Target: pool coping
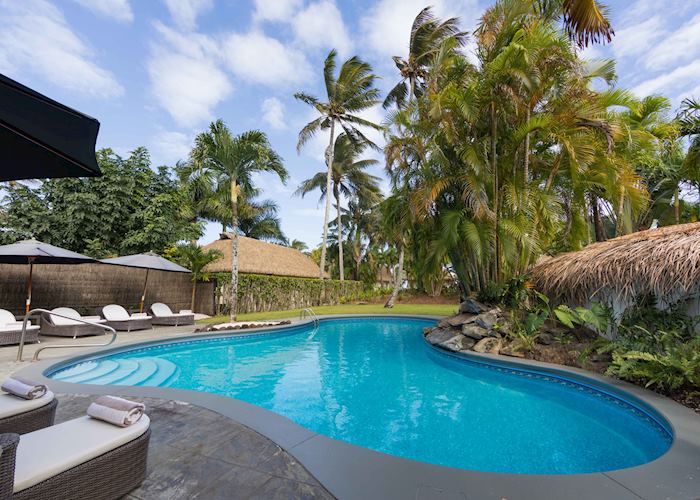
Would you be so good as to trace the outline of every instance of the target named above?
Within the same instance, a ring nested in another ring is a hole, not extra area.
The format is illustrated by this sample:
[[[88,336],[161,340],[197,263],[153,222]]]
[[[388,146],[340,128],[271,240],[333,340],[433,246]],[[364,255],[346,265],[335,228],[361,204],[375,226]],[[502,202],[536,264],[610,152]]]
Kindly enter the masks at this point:
[[[634,385],[576,368],[504,356],[475,353],[448,353],[468,360],[559,376],[613,392],[623,399],[637,404],[669,423],[674,435],[673,445],[665,454],[653,461],[636,467],[600,473],[561,475],[540,475],[479,472],[435,465],[394,456],[333,439],[309,430],[276,413],[233,398],[183,389],[154,387],[110,386],[70,383],[46,378],[43,373],[83,359],[161,344],[168,344],[235,335],[262,335],[314,323],[310,320],[272,327],[199,334],[184,337],[172,337],[92,350],[81,354],[39,361],[19,370],[21,375],[50,385],[52,390],[59,393],[153,397],[183,401],[210,409],[251,428],[275,442],[298,460],[327,490],[340,499],[368,498],[397,499],[415,498],[421,500],[433,498],[557,499],[564,498],[591,499],[683,499],[700,498],[700,415],[668,398]],[[437,320],[437,316],[391,315],[326,315],[318,317],[321,321],[342,318],[393,317]],[[437,351],[447,352],[440,348],[429,346]],[[455,438],[469,438],[456,433]]]

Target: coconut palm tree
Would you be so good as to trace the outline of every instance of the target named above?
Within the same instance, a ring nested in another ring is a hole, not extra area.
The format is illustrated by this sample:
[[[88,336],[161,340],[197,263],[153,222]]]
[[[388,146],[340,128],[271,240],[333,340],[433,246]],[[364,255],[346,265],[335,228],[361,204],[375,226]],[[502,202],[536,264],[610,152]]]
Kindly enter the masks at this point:
[[[351,141],[347,134],[343,133],[338,136],[333,149],[334,155],[331,172],[331,188],[336,207],[337,215],[336,227],[342,229],[337,232],[337,238],[339,258],[339,280],[344,281],[343,241],[341,199],[341,195],[347,198],[364,198],[370,203],[376,203],[380,197],[379,177],[367,173],[366,169],[378,163],[376,159],[357,159],[366,148],[366,144]],[[319,189],[321,193],[320,200],[324,200],[327,193],[327,172],[319,172],[312,177],[302,182],[295,194],[303,197],[310,192]]]
[[[245,236],[261,240],[282,244],[287,244],[287,239],[281,228],[281,221],[278,215],[279,209],[277,203],[272,200],[264,200],[260,201],[252,200],[248,197],[242,199],[239,205],[239,232]]]
[[[308,250],[308,245],[304,242],[300,240],[296,239],[293,239],[290,244],[289,246],[303,253],[307,252]]]
[[[190,269],[191,273],[192,288],[191,295],[191,310],[195,310],[196,289],[196,285],[199,280],[208,281],[208,275],[202,271],[208,264],[220,259],[223,255],[220,251],[215,249],[205,250],[201,247],[195,244],[178,246],[176,252],[176,260],[182,265]]]
[[[432,12],[432,7],[424,7],[416,17],[412,26],[409,41],[409,51],[406,59],[396,55],[392,58],[402,78],[388,94],[383,103],[384,109],[394,104],[401,109],[407,100],[412,101],[414,96],[419,97],[423,95],[425,82],[434,58],[447,38],[453,38],[458,46],[462,46],[466,41],[467,37],[466,33],[460,31],[457,18],[452,18],[442,21],[436,18]]]
[[[304,127],[299,133],[297,147],[298,152],[305,143],[321,130],[329,130],[329,144],[326,150],[326,193],[332,190],[332,165],[334,157],[335,136],[336,126],[341,127],[350,140],[355,143],[374,144],[362,132],[359,127],[381,130],[381,126],[359,116],[359,113],[379,103],[380,92],[375,86],[375,76],[370,65],[355,56],[345,61],[336,76],[336,50],[331,50],[324,63],[324,78],[326,94],[326,100],[322,101],[318,98],[303,92],[295,93],[295,98],[311,106],[318,112],[319,116]],[[320,279],[324,278],[328,237],[328,226],[330,214],[330,197],[326,197],[323,233],[320,262]]]
[[[272,148],[265,133],[256,130],[250,131],[234,136],[222,120],[218,120],[211,123],[207,131],[199,134],[196,138],[194,147],[190,154],[195,173],[205,177],[212,187],[212,192],[221,192],[226,189],[231,209],[231,245],[232,257],[230,303],[230,313],[231,321],[235,321],[237,310],[238,268],[239,203],[241,196],[254,192],[253,173],[266,171],[275,173],[285,183],[288,175],[279,156]]]

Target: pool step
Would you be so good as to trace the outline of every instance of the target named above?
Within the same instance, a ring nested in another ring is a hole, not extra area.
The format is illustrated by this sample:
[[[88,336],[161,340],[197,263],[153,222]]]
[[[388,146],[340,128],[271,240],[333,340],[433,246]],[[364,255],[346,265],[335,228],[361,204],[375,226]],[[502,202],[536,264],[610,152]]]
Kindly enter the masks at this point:
[[[152,357],[137,358],[116,360],[109,359],[85,362],[68,369],[55,375],[55,379],[67,382],[106,385],[117,385],[164,386],[169,384],[178,372],[177,366],[173,363],[163,359]]]

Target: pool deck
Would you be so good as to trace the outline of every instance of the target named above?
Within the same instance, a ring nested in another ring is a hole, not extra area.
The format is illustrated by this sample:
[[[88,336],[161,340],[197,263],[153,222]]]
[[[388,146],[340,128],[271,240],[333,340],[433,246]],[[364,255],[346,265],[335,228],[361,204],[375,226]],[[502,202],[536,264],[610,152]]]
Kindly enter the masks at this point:
[[[235,399],[200,392],[170,388],[111,386],[67,383],[44,378],[43,371],[58,364],[56,358],[34,363],[23,363],[22,375],[48,383],[55,392],[68,394],[77,393],[93,395],[109,393],[133,397],[155,398],[180,401],[215,412],[232,420],[232,428],[245,427],[254,434],[258,433],[285,451],[290,461],[298,461],[326,490],[310,482],[289,478],[277,470],[272,477],[290,479],[311,495],[332,495],[342,499],[509,499],[601,499],[700,499],[700,416],[669,399],[632,385],[573,368],[486,355],[470,354],[463,357],[483,362],[494,362],[519,370],[533,369],[555,376],[561,376],[616,393],[670,422],[675,436],[671,449],[655,461],[636,467],[603,473],[560,475],[530,475],[485,473],[438,466],[400,458],[335,440],[308,430],[279,415]],[[122,349],[134,343],[148,343],[164,340],[165,334],[126,339],[111,349],[99,349],[100,353]],[[246,498],[303,498],[303,493],[289,495],[287,490],[277,492],[253,493]],[[158,491],[152,489],[147,498],[177,498],[169,495],[160,496]],[[178,331],[173,333],[175,342],[191,335]],[[456,425],[454,438],[468,441]],[[200,468],[198,473],[212,477],[209,470]],[[237,432],[231,435],[231,446],[235,446]],[[6,359],[3,348],[0,352],[0,362]],[[226,498],[237,498],[230,489]],[[163,464],[156,461],[154,471]],[[256,333],[253,329],[241,333]],[[198,446],[196,441],[186,446]],[[205,411],[197,408],[194,413]],[[76,357],[88,357],[84,353]]]

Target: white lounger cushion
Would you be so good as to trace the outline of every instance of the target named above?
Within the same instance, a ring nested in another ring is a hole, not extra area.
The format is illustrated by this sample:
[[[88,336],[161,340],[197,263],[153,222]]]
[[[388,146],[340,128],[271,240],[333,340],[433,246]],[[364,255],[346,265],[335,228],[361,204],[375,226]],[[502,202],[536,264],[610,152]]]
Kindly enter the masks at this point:
[[[97,316],[86,316],[82,317],[78,312],[71,308],[65,307],[52,309],[53,312],[78,319],[82,318],[82,319],[96,323],[103,323],[107,321]],[[81,325],[86,323],[53,315],[50,316],[54,325]]]
[[[42,397],[30,400],[26,400],[16,396],[2,392],[0,395],[0,418],[5,418],[21,414],[39,408],[48,404],[54,399],[54,395],[51,391],[47,391]]]
[[[174,314],[170,308],[170,307],[165,304],[161,303],[155,303],[151,305],[151,310],[156,317],[165,317],[174,316]]]
[[[0,324],[9,324],[17,322],[16,317],[10,312],[4,309],[0,309]]]
[[[0,332],[22,332],[22,322],[17,323],[8,324],[0,325]],[[34,325],[28,324],[26,330],[31,331],[36,330],[40,328],[38,325]]]
[[[104,307],[102,311],[106,319],[110,321],[125,321],[129,319],[129,315],[125,308],[120,305],[115,304],[111,304]]]
[[[22,435],[17,450],[14,486],[14,494],[117,448],[137,438],[146,432],[150,424],[148,416],[144,415],[139,421],[128,427],[120,427],[85,416]]]

